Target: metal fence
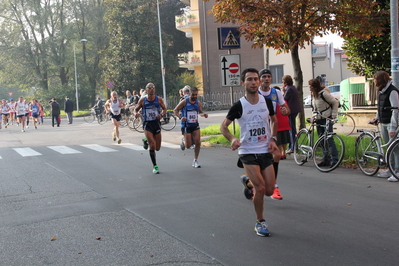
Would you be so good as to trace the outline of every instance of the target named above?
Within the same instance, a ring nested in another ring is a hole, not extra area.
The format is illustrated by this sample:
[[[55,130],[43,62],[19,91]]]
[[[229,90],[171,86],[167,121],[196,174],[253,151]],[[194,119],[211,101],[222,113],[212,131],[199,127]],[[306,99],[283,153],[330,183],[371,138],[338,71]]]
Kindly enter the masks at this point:
[[[202,96],[198,96],[198,99],[202,102],[220,102],[222,106],[223,109],[228,109],[231,105],[231,93],[229,92],[213,92],[211,93],[207,93]],[[176,95],[169,95],[167,99],[167,108],[170,109],[174,109],[174,107],[178,104],[180,100],[180,96]],[[245,92],[244,90],[234,90],[233,93],[233,103],[237,101],[243,96],[244,96]]]

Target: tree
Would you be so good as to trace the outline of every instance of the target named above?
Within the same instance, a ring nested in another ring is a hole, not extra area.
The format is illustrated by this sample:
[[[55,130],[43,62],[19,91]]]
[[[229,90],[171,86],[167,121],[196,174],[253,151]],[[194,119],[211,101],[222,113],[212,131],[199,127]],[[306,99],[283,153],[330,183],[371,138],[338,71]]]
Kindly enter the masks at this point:
[[[294,71],[295,84],[302,99],[303,95],[303,75],[299,55],[299,49],[304,48],[305,44],[311,44],[313,36],[321,36],[327,32],[338,33],[343,37],[359,37],[368,38],[372,35],[379,35],[382,31],[380,18],[384,11],[376,8],[377,3],[369,0],[353,0],[349,1],[329,0],[316,0],[310,1],[296,0],[286,1],[266,0],[264,1],[252,0],[243,1],[239,0],[216,0],[212,10],[217,22],[226,23],[232,22],[239,25],[242,34],[246,40],[253,42],[253,47],[272,47],[282,52],[290,52]],[[302,115],[300,126],[304,127],[304,118]]]
[[[128,89],[130,90],[134,89],[138,91],[142,88],[149,82],[153,82],[159,90],[162,86],[162,80],[160,64],[159,33],[156,1],[140,0],[107,0],[106,4],[109,8],[106,18],[109,23],[109,31],[112,37],[108,48],[105,52],[105,58],[103,61],[103,66],[105,73],[104,79],[113,80],[116,86],[114,89],[121,93]],[[187,51],[191,47],[182,33],[175,28],[174,16],[182,13],[181,9],[186,5],[177,0],[169,0],[160,2],[160,8],[162,31],[162,44],[164,57],[166,88],[173,86],[173,82],[179,70],[177,59],[177,53]],[[180,44],[182,43],[186,44],[186,48]]]
[[[379,70],[384,70],[390,73],[391,71],[391,48],[390,25],[389,16],[381,18],[385,21],[383,33],[379,36],[373,36],[369,39],[359,38],[351,38],[345,39],[343,49],[345,49],[348,56],[348,67],[355,73],[361,76],[372,77],[375,72]],[[379,0],[379,8],[389,11],[389,0]]]

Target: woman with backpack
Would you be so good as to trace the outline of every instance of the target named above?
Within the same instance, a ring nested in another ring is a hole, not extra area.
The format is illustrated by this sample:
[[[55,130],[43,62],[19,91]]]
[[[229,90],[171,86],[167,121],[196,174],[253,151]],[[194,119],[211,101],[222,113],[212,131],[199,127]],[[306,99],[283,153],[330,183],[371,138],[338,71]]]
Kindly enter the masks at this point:
[[[320,113],[314,118],[310,118],[312,123],[316,118],[317,122],[317,130],[319,137],[323,134],[326,129],[325,124],[326,126],[327,118],[331,119],[335,119],[337,116],[339,103],[338,100],[331,95],[329,89],[321,85],[319,79],[312,79],[308,81],[310,92],[312,96],[312,111]],[[328,158],[325,155],[321,163],[317,164],[322,167],[325,166],[333,166],[337,163],[338,159],[338,153],[333,139],[329,139],[331,140],[330,147],[331,145],[332,158]],[[329,125],[329,132],[333,132],[333,125],[331,122]]]

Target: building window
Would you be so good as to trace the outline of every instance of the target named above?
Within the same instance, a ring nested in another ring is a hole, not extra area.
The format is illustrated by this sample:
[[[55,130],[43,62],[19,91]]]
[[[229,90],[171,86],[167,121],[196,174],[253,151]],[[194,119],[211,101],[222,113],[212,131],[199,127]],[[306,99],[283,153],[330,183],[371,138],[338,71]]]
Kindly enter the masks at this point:
[[[283,65],[276,65],[274,66],[270,66],[270,70],[272,74],[272,84],[280,84],[282,80],[283,75],[284,77],[284,72]]]

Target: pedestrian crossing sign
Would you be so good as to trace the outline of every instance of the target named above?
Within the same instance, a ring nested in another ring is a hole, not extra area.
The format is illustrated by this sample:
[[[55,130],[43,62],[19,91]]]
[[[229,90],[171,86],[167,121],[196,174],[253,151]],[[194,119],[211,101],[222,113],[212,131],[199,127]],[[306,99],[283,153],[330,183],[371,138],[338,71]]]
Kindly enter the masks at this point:
[[[233,49],[239,49],[240,47],[240,35],[239,28],[237,27],[220,27],[222,28],[218,28],[218,36],[219,48],[220,50]]]

